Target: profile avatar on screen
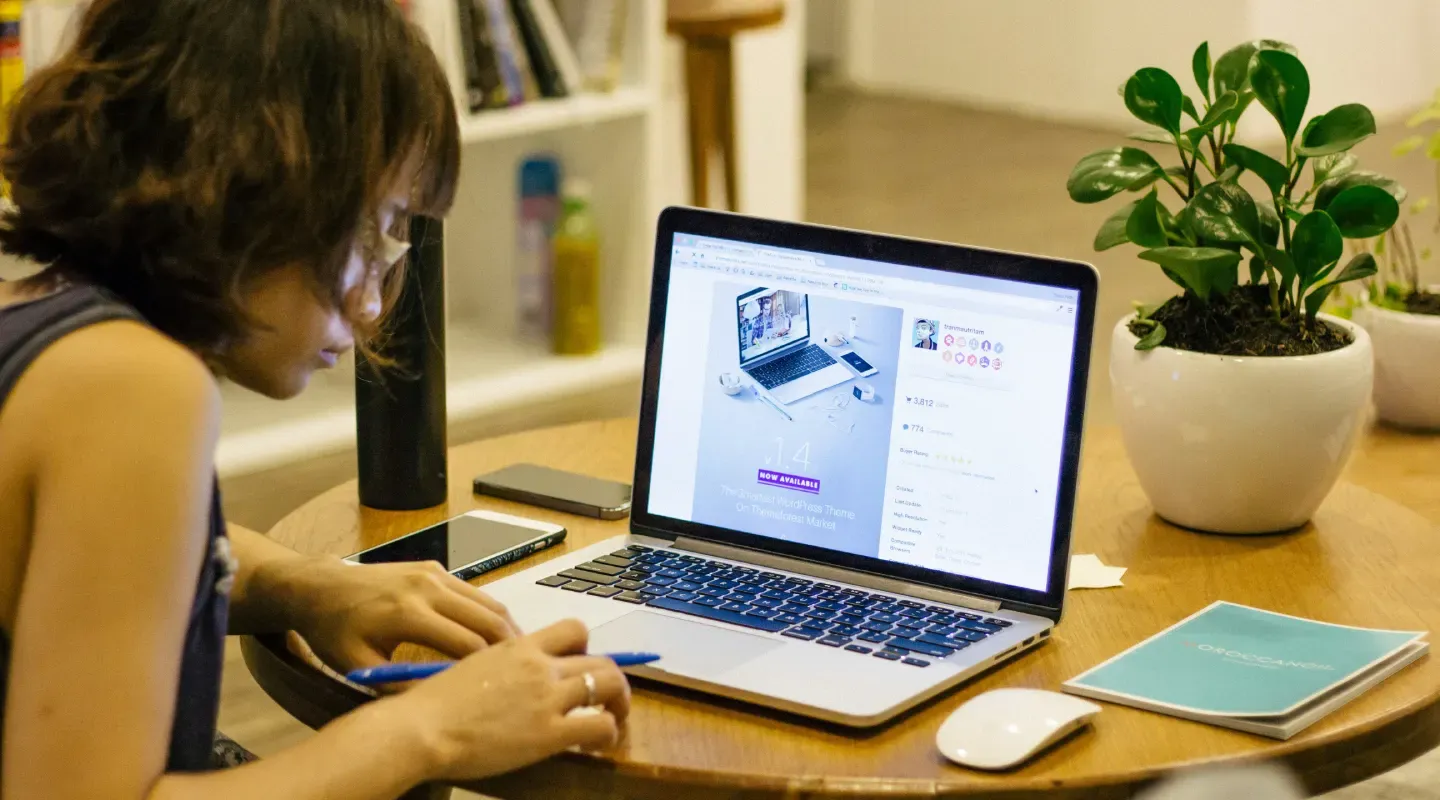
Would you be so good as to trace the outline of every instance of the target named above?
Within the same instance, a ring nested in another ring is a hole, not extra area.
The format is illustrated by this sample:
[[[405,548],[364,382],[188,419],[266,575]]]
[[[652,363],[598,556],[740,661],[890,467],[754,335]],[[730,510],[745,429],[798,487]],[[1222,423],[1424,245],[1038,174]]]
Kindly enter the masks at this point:
[[[737,296],[737,333],[741,369],[758,383],[778,402],[787,404],[852,379],[851,373],[818,345],[810,342],[809,295],[789,290],[758,288]]]
[[[913,346],[920,349],[937,350],[936,334],[939,324],[935,320],[917,319],[914,325]]]

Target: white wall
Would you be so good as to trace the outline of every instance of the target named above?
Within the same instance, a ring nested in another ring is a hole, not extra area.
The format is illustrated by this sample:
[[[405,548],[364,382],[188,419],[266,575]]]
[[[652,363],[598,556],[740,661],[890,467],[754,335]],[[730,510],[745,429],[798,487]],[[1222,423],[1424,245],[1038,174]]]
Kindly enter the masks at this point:
[[[1168,69],[1188,92],[1195,92],[1189,58],[1195,46],[1208,39],[1213,56],[1244,40],[1273,37],[1296,44],[1312,76],[1311,113],[1317,113],[1343,102],[1366,102],[1381,118],[1403,113],[1427,98],[1440,80],[1440,57],[1433,43],[1440,31],[1440,11],[1431,0],[1212,0],[1200,4],[1187,0],[850,0],[845,75],[859,87],[877,91],[946,99],[1047,118],[1128,129],[1136,127],[1115,90],[1138,68],[1153,65]]]
[[[804,214],[804,81],[806,0],[787,0],[785,22],[774,28],[743,33],[736,39],[734,76],[737,100],[737,145],[740,167],[738,172],[743,213],[797,220]],[[665,47],[662,112],[661,195],[667,203],[688,204],[690,196],[687,120],[681,44],[672,38]],[[711,183],[714,198],[724,197],[718,171]]]
[[[809,0],[806,11],[806,47],[807,61],[814,63],[836,62],[842,59],[846,33],[845,18],[847,0]]]

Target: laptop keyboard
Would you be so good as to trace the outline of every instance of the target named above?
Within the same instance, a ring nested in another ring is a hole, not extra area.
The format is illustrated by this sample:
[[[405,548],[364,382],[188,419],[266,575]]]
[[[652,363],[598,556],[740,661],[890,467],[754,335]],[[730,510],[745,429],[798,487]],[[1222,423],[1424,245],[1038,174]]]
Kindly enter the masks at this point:
[[[658,608],[761,631],[917,667],[930,665],[924,657],[941,659],[1011,626],[1009,621],[836,585],[634,545],[543,579],[537,584],[615,601]]]
[[[818,371],[838,362],[820,347],[813,344],[799,351],[748,370],[747,373],[766,389],[771,389]]]

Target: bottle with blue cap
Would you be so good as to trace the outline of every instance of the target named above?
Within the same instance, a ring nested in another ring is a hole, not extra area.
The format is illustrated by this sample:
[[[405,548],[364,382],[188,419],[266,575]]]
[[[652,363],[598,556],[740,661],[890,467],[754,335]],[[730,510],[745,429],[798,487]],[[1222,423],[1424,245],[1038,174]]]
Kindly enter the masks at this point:
[[[547,341],[550,335],[552,295],[553,241],[561,210],[560,198],[561,168],[559,161],[549,154],[537,154],[522,160],[519,172],[520,201],[518,211],[516,280],[517,302],[517,327],[521,338],[536,341]]]

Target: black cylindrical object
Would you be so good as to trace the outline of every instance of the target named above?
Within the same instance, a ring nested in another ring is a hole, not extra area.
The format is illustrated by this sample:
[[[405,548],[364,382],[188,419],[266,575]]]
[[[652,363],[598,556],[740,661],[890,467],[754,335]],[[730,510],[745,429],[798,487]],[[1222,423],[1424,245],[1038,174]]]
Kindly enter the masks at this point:
[[[443,222],[418,215],[410,223],[411,251],[403,291],[386,325],[391,332],[380,353],[395,363],[385,368],[357,355],[356,390],[359,497],[363,506],[387,510],[411,510],[431,507],[447,501],[447,476],[444,267]]]

